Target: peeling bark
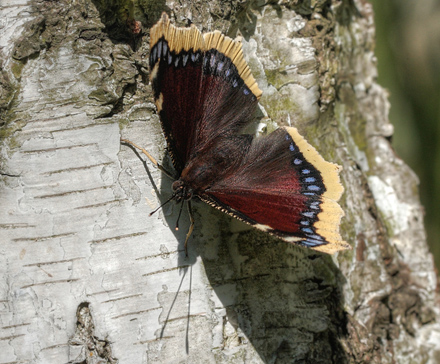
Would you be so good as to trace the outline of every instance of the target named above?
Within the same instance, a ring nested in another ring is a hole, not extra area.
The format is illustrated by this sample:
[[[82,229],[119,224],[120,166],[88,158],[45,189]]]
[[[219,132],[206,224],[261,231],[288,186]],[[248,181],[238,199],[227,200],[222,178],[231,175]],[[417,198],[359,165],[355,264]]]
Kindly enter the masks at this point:
[[[190,1],[184,2],[146,1],[104,3],[88,0],[51,2],[22,0],[0,4],[0,88],[1,142],[0,226],[2,239],[0,301],[0,363],[173,363],[436,363],[440,361],[440,333],[436,274],[426,244],[421,207],[417,193],[417,177],[394,152],[389,141],[393,129],[387,118],[389,106],[386,91],[376,83],[376,60],[374,56],[374,25],[371,4],[361,0],[283,1]],[[148,83],[148,29],[165,10],[174,15],[178,26],[193,22],[204,31],[218,29],[233,37],[242,35],[244,54],[262,91],[260,125],[269,131],[286,124],[295,125],[326,159],[343,165],[342,179],[346,190],[341,203],[346,213],[341,232],[354,249],[332,257],[291,245],[251,229],[202,203],[196,206],[196,225],[186,258],[182,246],[189,218],[184,217],[179,232],[174,230],[177,209],[168,205],[150,219],[147,214],[170,194],[170,182],[132,149],[119,143],[121,136],[139,143],[170,166]]]

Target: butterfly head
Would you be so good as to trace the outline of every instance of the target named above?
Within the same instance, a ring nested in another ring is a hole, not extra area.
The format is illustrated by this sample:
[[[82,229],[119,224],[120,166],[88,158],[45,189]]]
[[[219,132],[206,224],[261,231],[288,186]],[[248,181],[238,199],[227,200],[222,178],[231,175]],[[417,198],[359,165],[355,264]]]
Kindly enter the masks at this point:
[[[183,200],[186,201],[191,199],[193,195],[193,193],[192,189],[187,186],[184,182],[179,179],[172,184],[173,195],[176,202],[179,202]]]

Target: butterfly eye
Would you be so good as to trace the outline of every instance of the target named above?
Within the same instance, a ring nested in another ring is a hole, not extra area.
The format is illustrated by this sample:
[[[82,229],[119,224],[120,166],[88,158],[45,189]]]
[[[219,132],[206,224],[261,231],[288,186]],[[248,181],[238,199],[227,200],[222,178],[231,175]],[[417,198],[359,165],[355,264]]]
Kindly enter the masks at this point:
[[[179,189],[182,188],[183,184],[183,182],[179,180],[178,180],[174,182],[173,181],[172,187],[172,191],[175,192]]]

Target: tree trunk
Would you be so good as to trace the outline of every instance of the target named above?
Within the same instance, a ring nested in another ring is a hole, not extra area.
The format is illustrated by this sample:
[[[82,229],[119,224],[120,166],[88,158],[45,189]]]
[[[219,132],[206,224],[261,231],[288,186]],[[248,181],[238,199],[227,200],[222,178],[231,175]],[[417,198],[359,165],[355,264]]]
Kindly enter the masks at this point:
[[[309,363],[438,363],[440,359],[440,332],[436,274],[425,240],[422,209],[417,194],[417,176],[394,154],[389,140],[393,129],[387,119],[389,106],[386,92],[375,83],[374,28],[371,4],[361,0],[285,1],[127,1],[101,2],[97,0],[4,2],[0,6],[1,121],[1,207],[0,363]],[[288,244],[252,229],[200,202],[195,209],[196,224],[186,258],[183,247],[189,217],[182,215],[181,230],[174,231],[178,209],[170,203],[150,218],[149,213],[170,195],[170,181],[130,148],[118,142],[121,136],[141,145],[171,169],[148,81],[148,28],[157,21],[162,11],[167,11],[177,25],[196,24],[202,31],[219,30],[232,37],[242,36],[244,54],[264,94],[261,100],[261,126],[270,131],[278,126],[293,124],[326,159],[344,166],[341,176],[344,185],[342,235],[354,249],[330,256]]]

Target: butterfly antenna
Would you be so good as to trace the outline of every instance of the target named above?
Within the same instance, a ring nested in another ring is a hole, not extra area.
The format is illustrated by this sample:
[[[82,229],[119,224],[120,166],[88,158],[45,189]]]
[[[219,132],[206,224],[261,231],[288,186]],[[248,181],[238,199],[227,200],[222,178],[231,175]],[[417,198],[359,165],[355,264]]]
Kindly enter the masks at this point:
[[[161,208],[173,199],[175,198],[176,194],[177,193],[173,193],[169,199],[168,199],[158,207],[150,213],[149,212],[149,216],[151,216]]]
[[[176,231],[179,230],[178,224],[180,219],[183,207],[185,200],[182,199],[182,202],[179,213],[176,223],[175,231],[176,229]]]

